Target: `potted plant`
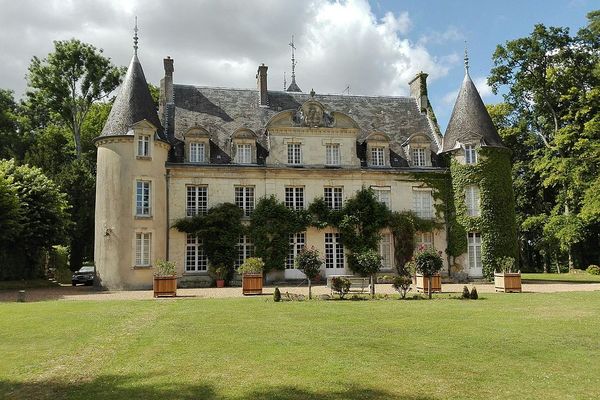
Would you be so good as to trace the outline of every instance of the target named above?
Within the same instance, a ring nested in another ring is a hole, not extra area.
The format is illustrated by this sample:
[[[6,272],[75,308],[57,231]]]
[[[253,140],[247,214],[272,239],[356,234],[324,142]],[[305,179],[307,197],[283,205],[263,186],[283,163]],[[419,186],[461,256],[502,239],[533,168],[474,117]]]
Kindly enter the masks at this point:
[[[223,288],[225,285],[225,280],[228,276],[229,272],[228,268],[221,264],[216,267],[211,267],[209,271],[209,273],[215,280],[217,288]]]
[[[417,291],[427,292],[430,299],[433,291],[441,292],[441,279],[439,272],[443,266],[443,262],[441,257],[441,253],[436,252],[434,249],[428,248],[417,253],[415,257],[415,262],[417,273]]]
[[[306,275],[308,282],[309,295],[309,299],[312,299],[312,291],[311,282],[316,279],[319,275],[320,271],[323,261],[320,256],[318,251],[314,246],[309,249],[304,248],[298,255],[295,261],[298,269]]]
[[[243,295],[262,294],[263,284],[263,273],[264,263],[261,258],[251,257],[246,259],[244,263],[239,267],[237,271],[242,277],[242,289]]]
[[[153,287],[154,297],[165,296],[176,296],[177,284],[176,267],[174,262],[165,260],[156,260],[156,270],[154,274]]]
[[[495,291],[506,292],[522,292],[521,274],[519,270],[515,272],[515,259],[511,257],[501,257],[497,259],[498,272],[497,270],[494,274]]]

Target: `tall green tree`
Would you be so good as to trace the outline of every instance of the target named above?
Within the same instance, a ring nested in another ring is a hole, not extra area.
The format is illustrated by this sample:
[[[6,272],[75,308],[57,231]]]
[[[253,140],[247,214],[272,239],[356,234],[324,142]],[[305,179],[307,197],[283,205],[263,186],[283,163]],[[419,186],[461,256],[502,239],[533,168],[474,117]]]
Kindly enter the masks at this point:
[[[32,103],[40,105],[57,114],[65,125],[71,130],[75,144],[76,158],[80,159],[82,155],[81,134],[81,128],[92,104],[105,98],[116,89],[121,80],[124,70],[113,65],[110,60],[102,54],[102,50],[75,39],[63,41],[55,41],[53,52],[43,59],[34,56],[28,70],[28,82],[30,89],[27,94]]]

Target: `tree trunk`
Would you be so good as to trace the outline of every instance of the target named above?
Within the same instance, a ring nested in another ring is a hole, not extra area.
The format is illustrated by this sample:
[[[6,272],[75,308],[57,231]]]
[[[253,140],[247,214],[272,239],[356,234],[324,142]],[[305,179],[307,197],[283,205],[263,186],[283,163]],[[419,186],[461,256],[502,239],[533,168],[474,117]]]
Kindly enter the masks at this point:
[[[430,275],[426,278],[428,278],[428,298],[431,299],[432,299],[432,276]]]
[[[548,273],[548,266],[547,259],[545,255],[541,256],[543,257],[543,271],[544,273]]]
[[[79,161],[80,160],[82,156],[81,142],[80,131],[80,126],[75,122],[73,126],[74,130],[73,128],[74,139],[76,150],[76,157]]]
[[[371,294],[371,298],[374,298],[375,296],[375,281],[374,276],[376,275],[371,275],[370,281],[371,280],[370,290]]]
[[[308,287],[309,295],[309,299],[312,299],[312,293],[311,280],[312,279],[308,278]]]

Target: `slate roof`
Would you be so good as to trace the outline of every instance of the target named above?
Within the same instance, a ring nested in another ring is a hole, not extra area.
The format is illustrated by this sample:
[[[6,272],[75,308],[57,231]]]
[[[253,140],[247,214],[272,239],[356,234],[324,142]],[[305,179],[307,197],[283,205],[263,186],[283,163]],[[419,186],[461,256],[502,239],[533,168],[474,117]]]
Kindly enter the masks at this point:
[[[131,61],[124,79],[102,132],[100,136],[105,136],[126,135],[132,125],[145,119],[157,127],[157,133],[160,138],[166,139],[155,106],[154,102],[149,91],[142,67],[136,54]]]
[[[259,143],[266,148],[265,126],[274,115],[284,110],[296,110],[306,101],[310,99],[310,94],[282,91],[268,91],[268,107],[259,107],[258,90],[205,87],[174,84],[174,110],[168,111],[167,125],[169,134],[180,140],[188,129],[198,125],[209,131],[211,140],[227,153],[229,146],[229,138],[238,128],[249,128],[257,134]],[[363,140],[371,131],[379,131],[385,133],[392,139],[391,150],[404,158],[401,144],[413,134],[421,133],[431,138],[435,153],[437,151],[435,135],[425,114],[420,112],[415,99],[411,97],[363,96],[345,95],[326,95],[316,94],[314,99],[322,103],[327,110],[345,113],[354,119],[360,127],[359,141]]]
[[[504,147],[495,127],[475,86],[467,72],[462,83],[450,120],[443,139],[443,152],[449,151],[454,149],[458,142],[462,142],[475,138],[479,139],[482,146],[497,147]]]

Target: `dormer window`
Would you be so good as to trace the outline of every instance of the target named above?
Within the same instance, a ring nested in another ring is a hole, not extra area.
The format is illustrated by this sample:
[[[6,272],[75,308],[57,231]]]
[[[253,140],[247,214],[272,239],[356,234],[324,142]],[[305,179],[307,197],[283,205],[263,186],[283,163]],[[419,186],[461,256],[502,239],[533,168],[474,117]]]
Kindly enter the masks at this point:
[[[385,149],[386,148],[377,146],[378,147],[371,147],[371,166],[385,166]]]
[[[329,143],[331,144],[326,144],[326,165],[331,166],[339,166],[340,164],[340,145],[337,143]]]
[[[411,136],[407,141],[403,143],[405,154],[409,157],[410,165],[414,167],[427,167],[431,166],[431,139],[423,133],[418,133]]]
[[[205,144],[203,143],[193,142],[189,144],[189,162],[196,163],[201,163],[205,162]]]
[[[252,163],[252,148],[251,144],[236,144],[235,162],[239,164],[248,164]]]
[[[413,165],[417,167],[423,167],[427,166],[426,152],[426,148],[414,148],[416,149],[412,149],[412,155]]]
[[[473,145],[466,145],[465,148],[465,163],[468,164],[476,164],[477,162],[477,151],[475,146]]]
[[[245,128],[239,128],[232,134],[231,139],[232,158],[234,163],[239,164],[248,164],[257,163],[256,155],[257,143],[257,136],[252,130]]]
[[[150,155],[150,135],[140,135],[138,136],[137,147],[137,156],[142,157],[149,157]]]
[[[302,163],[302,153],[301,144],[299,143],[288,143],[287,148],[287,163],[291,165],[301,165]]]
[[[209,151],[210,135],[204,128],[198,127],[193,127],[186,132],[184,136],[185,142],[186,160],[190,163],[207,163],[209,159]]]
[[[390,137],[380,132],[371,132],[365,140],[367,149],[367,165],[373,167],[382,167],[389,166]]]

